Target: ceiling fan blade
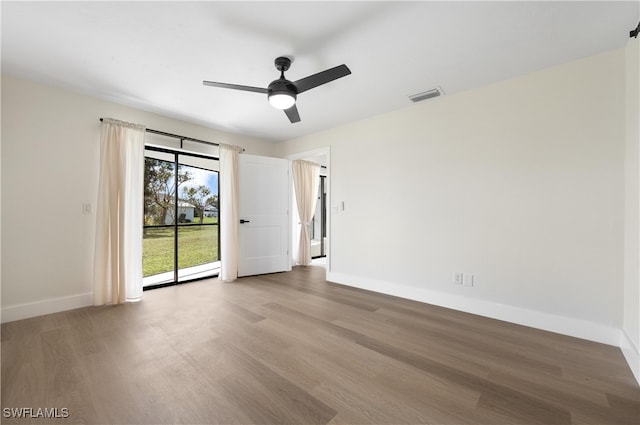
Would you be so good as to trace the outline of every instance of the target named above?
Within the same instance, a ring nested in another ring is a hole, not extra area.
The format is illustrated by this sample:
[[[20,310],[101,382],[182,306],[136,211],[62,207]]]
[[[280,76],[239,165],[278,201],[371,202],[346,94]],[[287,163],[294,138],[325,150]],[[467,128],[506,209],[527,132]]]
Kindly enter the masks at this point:
[[[351,72],[347,66],[343,64],[335,67],[301,79],[296,81],[292,84],[296,87],[298,94],[313,88],[327,83],[337,79],[351,74]]]
[[[295,123],[300,121],[300,117],[296,106],[295,103],[293,106],[285,110],[284,111],[291,123]]]
[[[268,90],[265,88],[256,87],[240,85],[224,83],[208,81],[203,81],[203,85],[208,86],[223,88],[238,90],[267,94]]]

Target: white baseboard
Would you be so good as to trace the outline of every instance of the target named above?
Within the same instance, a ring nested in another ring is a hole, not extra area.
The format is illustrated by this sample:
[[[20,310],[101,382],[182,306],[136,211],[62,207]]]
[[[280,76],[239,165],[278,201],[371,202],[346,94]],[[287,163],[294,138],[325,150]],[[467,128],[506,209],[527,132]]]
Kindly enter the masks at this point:
[[[0,322],[3,323],[44,315],[89,306],[93,304],[93,293],[87,293],[64,297],[29,303],[11,306],[2,307],[0,310]]]
[[[620,348],[635,378],[640,386],[640,352],[638,348],[629,337],[627,333],[623,329],[621,332]]]
[[[615,346],[620,346],[621,333],[620,329],[584,320],[488,301],[475,299],[454,294],[447,293],[355,276],[332,272],[327,272],[326,280],[344,285],[386,294],[440,306],[539,329]]]

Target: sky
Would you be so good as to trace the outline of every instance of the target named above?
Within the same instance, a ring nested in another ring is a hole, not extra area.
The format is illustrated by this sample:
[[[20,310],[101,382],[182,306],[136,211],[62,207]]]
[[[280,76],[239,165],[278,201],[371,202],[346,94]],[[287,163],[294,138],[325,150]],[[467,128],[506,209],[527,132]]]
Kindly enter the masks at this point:
[[[181,184],[179,190],[179,196],[182,196],[183,189],[190,187],[194,187],[196,188],[203,185],[209,188],[212,195],[218,195],[218,172],[185,164],[181,164],[181,174],[188,171],[192,179]],[[167,182],[169,189],[174,184],[174,180],[172,176]],[[163,158],[155,158],[169,163],[173,171],[173,161],[168,161]]]
[[[183,170],[186,171],[188,170],[192,177],[192,179],[184,183],[180,186],[180,195],[183,188],[192,187],[199,187],[200,185],[204,185],[208,187],[211,191],[212,195],[218,195],[218,173],[198,168],[186,166],[183,166]]]

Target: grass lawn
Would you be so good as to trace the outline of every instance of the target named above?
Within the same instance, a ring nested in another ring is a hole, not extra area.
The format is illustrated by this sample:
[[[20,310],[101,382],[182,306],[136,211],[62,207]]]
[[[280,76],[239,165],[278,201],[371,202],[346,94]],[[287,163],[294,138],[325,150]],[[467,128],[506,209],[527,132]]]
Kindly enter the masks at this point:
[[[200,226],[196,223],[178,226],[178,264],[180,269],[213,262],[218,260],[218,226]],[[149,276],[173,270],[174,246],[174,227],[164,228],[145,228],[143,236],[143,277]],[[217,222],[217,218],[205,218],[205,222]]]

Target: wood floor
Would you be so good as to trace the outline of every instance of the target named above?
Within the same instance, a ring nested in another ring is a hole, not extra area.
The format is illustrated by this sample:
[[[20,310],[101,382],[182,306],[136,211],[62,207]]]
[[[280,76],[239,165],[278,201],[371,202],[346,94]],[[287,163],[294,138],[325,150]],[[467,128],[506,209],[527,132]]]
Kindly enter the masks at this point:
[[[287,273],[246,278],[230,284],[211,280],[145,292],[143,302],[111,307],[91,307],[2,325],[2,413],[7,408],[68,408],[68,419],[28,419],[2,418],[3,423],[55,423],[174,424],[197,423],[254,424],[416,424],[640,424],[640,391],[618,348],[324,282],[324,269],[310,266]]]

